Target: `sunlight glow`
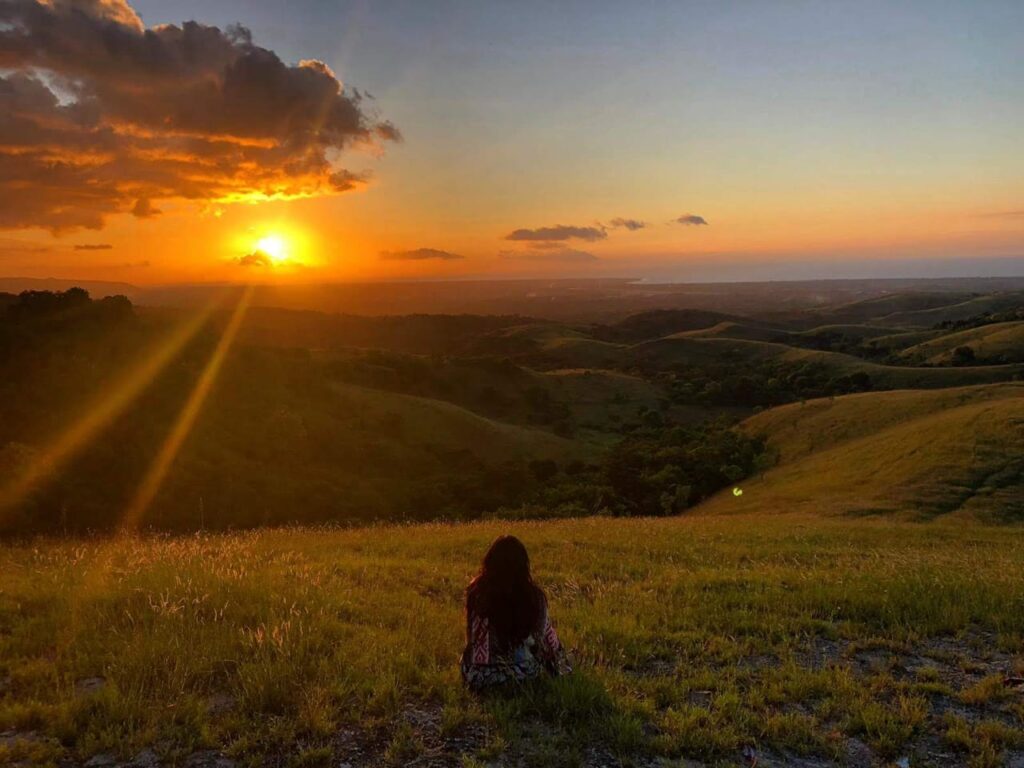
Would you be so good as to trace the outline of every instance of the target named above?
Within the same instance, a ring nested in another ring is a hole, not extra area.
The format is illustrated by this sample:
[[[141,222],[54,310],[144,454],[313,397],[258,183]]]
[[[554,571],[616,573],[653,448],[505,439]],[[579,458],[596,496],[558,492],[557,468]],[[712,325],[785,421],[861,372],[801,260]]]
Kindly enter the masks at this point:
[[[245,290],[238,302],[220,339],[188,399],[181,411],[175,424],[160,449],[124,515],[121,528],[123,533],[131,533],[137,529],[164,482],[183,444],[190,433],[217,378],[225,358],[245,317],[253,292],[251,284]]]
[[[40,453],[22,473],[0,489],[0,512],[11,509],[21,502],[35,489],[58,471],[62,465],[72,458],[95,438],[112,422],[128,408],[170,362],[174,359],[203,326],[223,296],[219,297],[176,327],[151,354],[134,366],[97,401],[90,406],[82,416]]]
[[[290,255],[288,244],[282,236],[273,234],[262,237],[256,242],[256,250],[265,254],[276,264],[282,263],[288,260]]]

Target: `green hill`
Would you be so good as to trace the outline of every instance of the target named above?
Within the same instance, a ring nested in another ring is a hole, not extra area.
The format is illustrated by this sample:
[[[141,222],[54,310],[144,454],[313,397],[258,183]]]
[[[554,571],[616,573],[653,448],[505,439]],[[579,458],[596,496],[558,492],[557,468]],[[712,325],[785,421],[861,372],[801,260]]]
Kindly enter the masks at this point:
[[[879,337],[883,337],[889,334],[897,333],[899,329],[860,324],[831,324],[820,326],[793,334],[796,338],[813,340],[840,337],[853,340],[862,341]]]
[[[868,323],[891,317],[897,313],[937,310],[947,306],[966,302],[974,298],[976,294],[964,292],[944,291],[934,292],[903,292],[875,297],[830,307],[816,313],[823,319],[828,318],[830,323]]]
[[[870,375],[874,389],[921,388],[937,388],[1007,381],[1024,374],[1024,364],[951,368],[937,368],[881,365],[847,354],[818,350],[797,348],[779,343],[719,338],[695,338],[688,336],[673,336],[629,348],[628,353],[636,361],[649,366],[664,368],[683,365],[733,364],[742,365],[771,362],[787,364],[813,363],[838,376],[862,372]]]
[[[603,340],[624,343],[634,343],[679,333],[711,328],[722,323],[737,323],[748,326],[757,327],[762,325],[759,321],[725,313],[695,309],[660,309],[632,315],[612,325],[604,326],[599,325],[590,328],[590,335]]]
[[[719,338],[758,341],[770,341],[777,342],[784,341],[790,336],[788,332],[771,328],[767,326],[753,325],[744,322],[724,321],[710,327],[689,331],[685,331],[673,334],[669,338]]]
[[[914,327],[931,327],[943,322],[955,322],[986,314],[991,314],[1013,310],[1024,306],[1024,291],[1008,291],[979,296],[964,301],[926,309],[896,312],[881,318],[884,324]]]
[[[829,514],[894,514],[925,517],[960,514],[1019,519],[1024,513],[1024,384],[1005,384],[928,391],[898,391],[860,394],[784,406],[754,416],[743,423],[743,430],[764,436],[778,463],[764,474],[745,483],[742,496],[721,493],[699,508],[703,512],[760,511]]]
[[[866,341],[865,345],[870,348],[894,352],[942,336],[944,331],[937,329],[924,330],[906,331],[875,337]]]
[[[994,323],[940,336],[915,345],[904,350],[902,355],[909,360],[922,360],[932,364],[949,364],[954,350],[959,347],[971,347],[977,361],[1024,362],[1024,322],[1014,322]]]

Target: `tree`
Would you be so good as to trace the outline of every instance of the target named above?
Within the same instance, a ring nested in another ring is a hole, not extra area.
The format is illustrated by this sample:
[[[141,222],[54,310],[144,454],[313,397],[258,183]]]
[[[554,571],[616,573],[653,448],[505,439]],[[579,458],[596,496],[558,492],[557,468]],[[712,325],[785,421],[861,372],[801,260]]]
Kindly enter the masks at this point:
[[[952,362],[954,366],[965,366],[974,364],[976,360],[974,350],[968,346],[961,346],[954,349],[952,356]]]

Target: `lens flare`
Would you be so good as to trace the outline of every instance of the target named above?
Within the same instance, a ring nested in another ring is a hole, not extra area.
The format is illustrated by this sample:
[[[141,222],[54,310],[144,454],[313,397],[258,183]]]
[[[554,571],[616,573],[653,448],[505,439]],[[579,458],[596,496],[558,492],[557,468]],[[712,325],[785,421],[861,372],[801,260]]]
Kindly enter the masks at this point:
[[[208,319],[223,297],[219,295],[214,301],[179,324],[144,358],[132,367],[97,400],[66,430],[40,451],[37,457],[16,477],[0,489],[0,513],[11,510],[24,500],[31,492],[55,475],[64,464],[76,455],[94,439],[112,422],[123,413],[198,332]]]
[[[242,324],[253,293],[253,286],[247,286],[236,306],[225,329],[171,431],[164,442],[123,516],[121,528],[123,533],[130,533],[137,529],[164,482],[183,444],[190,433],[217,378],[225,358]]]

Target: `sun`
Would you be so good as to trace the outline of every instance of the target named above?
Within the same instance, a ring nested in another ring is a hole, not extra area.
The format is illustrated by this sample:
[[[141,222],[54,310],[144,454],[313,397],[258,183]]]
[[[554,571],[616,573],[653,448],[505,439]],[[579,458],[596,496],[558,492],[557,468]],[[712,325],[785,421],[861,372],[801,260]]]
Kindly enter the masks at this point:
[[[290,255],[287,241],[282,237],[278,235],[266,235],[257,241],[255,245],[256,250],[265,254],[270,258],[273,263],[280,264],[288,261]]]

